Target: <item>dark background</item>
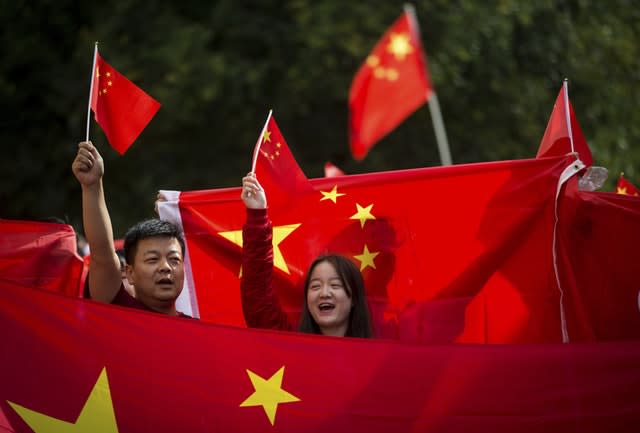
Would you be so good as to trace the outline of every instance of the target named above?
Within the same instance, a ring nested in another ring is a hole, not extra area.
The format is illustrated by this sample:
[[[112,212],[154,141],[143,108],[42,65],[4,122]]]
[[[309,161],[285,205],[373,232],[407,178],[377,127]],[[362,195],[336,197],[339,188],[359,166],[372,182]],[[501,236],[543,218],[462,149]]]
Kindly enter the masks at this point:
[[[301,0],[140,2],[126,0],[107,2],[1,0],[0,7],[1,60],[0,65],[0,142],[3,150],[0,180],[0,218],[26,219],[58,216],[81,230],[80,188],[70,170],[77,144],[85,135],[87,102],[94,42],[99,41],[103,59],[163,104],[158,113],[124,157],[110,149],[99,126],[91,120],[91,137],[106,159],[105,189],[117,237],[139,219],[152,216],[157,189],[191,190],[235,186],[249,169],[252,149],[270,108],[292,151],[308,177],[321,177],[325,161],[332,161],[348,174],[436,165],[440,164],[428,106],[424,106],[374,147],[364,162],[352,160],[347,141],[348,93],[352,77],[380,37],[402,12],[402,1]],[[609,168],[609,179],[603,190],[612,190],[621,170],[637,186],[640,182],[640,46],[640,9],[633,1],[613,0],[470,1],[428,0],[414,2],[432,79],[439,98],[454,164],[534,157],[564,77],[570,79],[570,98],[594,156],[594,164]]]

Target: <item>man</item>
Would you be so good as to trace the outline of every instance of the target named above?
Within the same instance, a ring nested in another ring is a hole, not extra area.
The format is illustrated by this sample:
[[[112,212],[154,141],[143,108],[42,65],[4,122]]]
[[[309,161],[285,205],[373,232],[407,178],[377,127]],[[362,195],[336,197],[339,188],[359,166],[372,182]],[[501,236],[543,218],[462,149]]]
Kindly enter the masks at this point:
[[[81,142],[78,146],[78,152],[72,164],[72,171],[82,187],[83,221],[85,236],[90,246],[91,256],[88,279],[91,298],[98,301],[161,313],[173,316],[186,316],[176,310],[175,303],[183,287],[184,265],[183,261],[185,245],[180,229],[170,222],[153,219],[140,222],[130,228],[125,236],[124,245],[126,263],[125,268],[126,280],[134,287],[135,299],[124,289],[119,259],[114,247],[112,225],[106,204],[102,180],[104,173],[103,159],[91,142]]]

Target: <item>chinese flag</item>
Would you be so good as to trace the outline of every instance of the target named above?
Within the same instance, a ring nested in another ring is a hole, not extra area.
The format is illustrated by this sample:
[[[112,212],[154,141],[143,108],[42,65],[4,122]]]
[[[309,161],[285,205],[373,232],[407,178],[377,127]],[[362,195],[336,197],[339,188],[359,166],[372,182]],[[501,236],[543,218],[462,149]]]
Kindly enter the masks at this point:
[[[97,123],[101,126],[111,146],[120,154],[124,154],[154,116],[160,107],[158,102],[118,72],[105,61],[96,50],[96,58],[91,102],[91,106]]]
[[[621,173],[616,186],[616,193],[623,195],[640,196],[640,190],[625,178],[623,173]]]
[[[592,165],[593,160],[591,152],[582,132],[580,125],[575,115],[571,102],[568,101],[570,116],[571,131],[569,130],[564,100],[564,92],[566,92],[566,86],[562,87],[559,92],[537,153],[536,157],[559,156],[564,155],[571,152],[571,132],[573,136],[574,149],[578,154],[581,161],[588,167]]]
[[[350,121],[350,144],[353,157],[359,160],[363,159],[374,144],[396,127],[412,113],[428,100],[432,91],[430,80],[415,18],[405,11],[378,42],[357,73],[352,83],[349,95]]]
[[[571,179],[568,183],[560,202],[559,212],[557,261],[560,273],[560,284],[563,290],[568,331],[572,341],[593,341],[640,340],[640,286],[638,278],[638,246],[640,242],[640,199],[604,192],[579,191],[576,179]]]
[[[265,190],[269,205],[283,204],[298,199],[300,195],[313,191],[310,183],[293,156],[270,110],[266,123],[254,149],[255,169],[257,178]]]
[[[473,433],[517,432],[522,433],[637,433],[640,419],[640,341],[576,344],[509,345],[439,345],[421,346],[374,339],[368,340],[228,327],[76,299],[32,289],[16,288],[0,280],[0,326],[3,349],[0,353],[0,430],[4,433],[95,432],[103,433],[320,432],[386,433],[390,432]]]
[[[326,162],[324,166],[324,176],[327,177],[332,177],[341,176],[345,175],[344,171],[342,170],[334,164],[330,162]]]
[[[0,219],[0,280],[13,283],[18,286],[36,288],[63,293],[70,296],[78,296],[82,287],[82,279],[84,267],[83,261],[77,254],[76,234],[71,226],[64,224]]]
[[[576,156],[558,157],[371,173],[310,180],[316,193],[302,195],[290,207],[270,206],[270,216],[274,226],[274,288],[283,307],[293,321],[297,320],[303,301],[303,277],[311,261],[318,255],[333,251],[350,257],[359,267],[364,277],[376,336],[417,343],[534,343],[563,341],[562,327],[568,327],[569,341],[640,339],[640,316],[637,310],[637,284],[633,284],[633,274],[619,272],[621,268],[635,270],[633,246],[640,244],[640,226],[636,200],[607,193],[618,201],[595,200],[592,194],[579,194],[574,198],[557,192],[562,174]],[[184,229],[188,254],[188,287],[183,291],[196,301],[202,320],[244,326],[239,290],[242,225],[246,218],[238,187],[216,190],[181,192],[172,205]],[[606,314],[608,320],[593,320],[599,304],[605,303],[618,314]],[[613,220],[623,237],[608,236],[604,228]],[[472,184],[475,193],[461,201],[456,198]],[[594,248],[603,253],[601,266],[593,262]],[[559,229],[567,230],[567,235],[556,230],[556,208],[558,207]],[[573,262],[586,262],[588,266],[573,266]],[[554,259],[559,273],[560,288],[554,267]],[[585,212],[572,210],[577,206],[585,207]]]

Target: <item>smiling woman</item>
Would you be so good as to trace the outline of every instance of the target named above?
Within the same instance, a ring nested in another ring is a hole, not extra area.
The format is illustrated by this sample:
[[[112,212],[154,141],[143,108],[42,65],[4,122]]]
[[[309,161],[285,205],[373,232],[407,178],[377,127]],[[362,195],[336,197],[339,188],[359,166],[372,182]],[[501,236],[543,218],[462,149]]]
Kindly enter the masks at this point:
[[[368,338],[372,335],[369,311],[366,303],[364,281],[356,265],[346,257],[339,255],[324,255],[315,259],[306,274],[304,290],[305,297],[299,327],[300,332],[342,337],[342,336]],[[243,312],[247,325],[251,327],[286,330],[295,329],[282,309],[273,289],[273,269],[272,226],[267,214],[266,194],[253,174],[244,177],[241,196],[247,208],[247,220],[243,228],[243,239],[241,293]]]

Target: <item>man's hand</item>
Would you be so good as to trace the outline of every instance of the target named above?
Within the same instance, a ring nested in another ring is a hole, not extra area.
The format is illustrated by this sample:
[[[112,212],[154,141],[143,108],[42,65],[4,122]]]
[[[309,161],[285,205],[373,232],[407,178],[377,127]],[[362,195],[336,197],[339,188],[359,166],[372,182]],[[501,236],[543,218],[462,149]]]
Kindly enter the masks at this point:
[[[96,185],[101,180],[104,173],[104,165],[102,157],[90,141],[86,142],[80,142],[78,145],[78,152],[72,164],[72,170],[79,183],[84,187],[88,187]]]

